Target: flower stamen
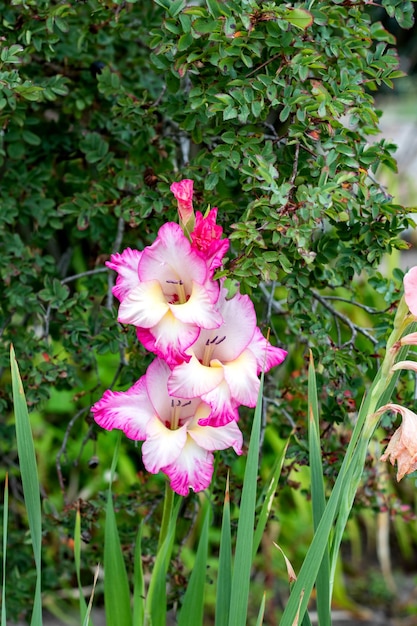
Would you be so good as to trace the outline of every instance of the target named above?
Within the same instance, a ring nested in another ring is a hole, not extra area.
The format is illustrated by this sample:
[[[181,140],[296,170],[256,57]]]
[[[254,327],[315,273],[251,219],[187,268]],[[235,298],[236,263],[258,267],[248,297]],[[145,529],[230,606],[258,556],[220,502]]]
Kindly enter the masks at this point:
[[[172,303],[177,303],[182,304],[186,303],[188,299],[184,288],[184,284],[182,280],[166,280],[166,283],[169,284],[176,285],[177,287],[177,295],[174,294],[174,299]],[[178,298],[178,303],[177,301]]]

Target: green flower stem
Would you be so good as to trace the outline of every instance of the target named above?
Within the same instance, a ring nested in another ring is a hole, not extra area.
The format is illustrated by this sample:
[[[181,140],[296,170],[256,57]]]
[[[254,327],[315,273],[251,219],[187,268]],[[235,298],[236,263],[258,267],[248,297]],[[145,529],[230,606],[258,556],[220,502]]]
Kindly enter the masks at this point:
[[[331,542],[330,575],[329,583],[331,596],[338,552],[344,531],[362,475],[369,443],[380,419],[374,412],[390,399],[398,376],[398,372],[392,372],[392,366],[398,357],[402,358],[409,346],[400,347],[400,339],[415,320],[410,314],[403,298],[400,303],[395,317],[393,330],[388,340],[385,357],[369,391],[363,400],[353,432],[338,476],[315,534],[280,622],[282,626],[293,626],[298,613],[301,619],[306,610],[310,595],[318,574],[327,545]]]
[[[399,373],[393,371],[392,367],[400,350],[407,351],[408,347],[400,348],[399,342],[406,330],[413,321],[409,314],[409,310],[403,297],[399,304],[394,321],[393,329],[388,339],[384,359],[371,387],[362,404],[347,452],[347,460],[346,471],[342,479],[344,483],[343,492],[345,496],[341,501],[332,544],[331,557],[331,563],[330,586],[333,587],[339,549],[344,531],[362,475],[368,449],[371,439],[381,417],[376,414],[377,409],[390,399]]]
[[[174,493],[171,488],[168,480],[166,483],[163,513],[158,544],[158,551],[160,550],[167,536],[170,522],[172,514],[174,497]]]

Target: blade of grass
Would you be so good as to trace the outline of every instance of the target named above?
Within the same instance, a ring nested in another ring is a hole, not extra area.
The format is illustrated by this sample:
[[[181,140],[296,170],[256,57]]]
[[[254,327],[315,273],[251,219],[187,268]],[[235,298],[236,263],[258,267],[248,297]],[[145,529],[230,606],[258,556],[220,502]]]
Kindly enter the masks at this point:
[[[262,626],[263,622],[264,613],[265,609],[266,598],[266,594],[264,591],[263,595],[260,608],[257,619],[256,626]]]
[[[79,601],[80,619],[80,623],[84,623],[85,617],[87,613],[87,604],[84,597],[83,592],[81,581],[80,571],[81,565],[81,517],[79,507],[77,507],[75,522],[74,535],[74,558],[77,580],[79,591]],[[91,622],[88,626],[92,626]]]
[[[183,604],[179,615],[178,626],[188,626],[191,624],[194,626],[199,626],[203,624],[204,606],[204,590],[206,579],[208,548],[210,510],[209,501],[205,500],[203,507],[203,524],[194,565],[184,597]]]
[[[7,472],[5,477],[4,496],[3,523],[3,564],[2,579],[2,595],[1,618],[1,626],[7,626],[6,605],[6,568],[7,546],[8,518],[8,498],[9,494],[8,487],[8,474]]]
[[[120,442],[120,432],[116,442],[110,474],[106,511],[104,546],[104,593],[106,621],[110,626],[132,626],[132,617],[130,605],[130,593],[128,579],[118,531],[113,503],[112,492],[112,484],[118,458]]]
[[[153,569],[145,604],[145,618],[144,620],[145,626],[166,626],[166,575],[173,547],[176,527],[176,523],[182,499],[178,498],[177,503],[174,505],[164,542],[158,550]]]
[[[95,590],[99,574],[100,568],[98,564],[95,573],[93,582],[93,586],[86,612],[84,619],[82,623],[82,626],[88,626],[91,624],[90,619],[92,608]]]
[[[273,466],[267,485],[265,496],[253,539],[252,560],[254,559],[259,547],[266,525],[269,516],[279,479],[289,442],[291,437],[288,437]]]
[[[229,626],[245,626],[247,614],[248,604],[254,530],[259,452],[263,386],[264,377],[262,373],[257,405],[255,411],[244,477],[238,526],[235,555],[232,579],[229,622]]]
[[[134,563],[134,593],[133,616],[133,626],[143,626],[144,622],[145,600],[145,587],[142,563],[141,545],[142,533],[142,522],[139,526],[135,542]]]
[[[231,533],[230,510],[229,477],[228,472],[226,484],[222,523],[219,554],[216,599],[215,626],[227,626],[229,620],[230,598],[232,571],[232,548]]]
[[[332,530],[334,521],[339,505],[344,486],[343,476],[344,472],[343,463],[342,468],[337,479],[327,504],[325,512],[320,521],[305,559],[302,566],[296,582],[293,588],[280,622],[280,626],[292,626],[297,615],[304,615],[311,592],[315,582],[319,568],[328,545],[328,539]],[[347,462],[345,457],[344,463]]]
[[[319,431],[319,414],[316,378],[313,357],[310,350],[310,360],[308,372],[308,409],[309,415],[308,426],[309,448],[309,461],[311,476],[311,495],[312,503],[314,531],[316,531],[326,507],[326,503]],[[316,584],[318,620],[321,626],[331,626],[330,595],[330,571],[329,548],[328,545],[324,552],[323,559],[317,577]]]
[[[10,352],[13,398],[15,417],[16,437],[23,491],[33,549],[36,572],[36,583],[32,616],[31,621],[31,626],[42,626],[41,570],[42,519],[41,512],[40,490],[35,451],[25,395],[13,347],[11,344]]]

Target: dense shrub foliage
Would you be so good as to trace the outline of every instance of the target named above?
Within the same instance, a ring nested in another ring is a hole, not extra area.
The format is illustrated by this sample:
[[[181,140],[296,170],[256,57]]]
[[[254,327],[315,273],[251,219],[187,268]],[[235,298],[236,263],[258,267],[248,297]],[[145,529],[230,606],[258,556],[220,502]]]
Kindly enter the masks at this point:
[[[406,246],[400,236],[408,224],[406,210],[395,203],[378,181],[378,168],[382,165],[395,170],[394,147],[378,137],[379,114],[372,96],[381,85],[391,86],[400,75],[394,39],[374,17],[366,0],[323,0],[286,3],[255,0],[223,0],[134,2],[97,0],[58,2],[50,0],[0,1],[0,160],[1,176],[0,199],[0,369],[1,445],[7,450],[6,465],[14,466],[12,434],[7,419],[10,409],[9,346],[13,343],[31,408],[43,407],[53,388],[70,398],[66,416],[88,417],[88,408],[108,385],[123,390],[145,372],[146,358],[131,329],[117,324],[111,289],[115,276],[103,266],[110,255],[129,245],[139,249],[151,243],[163,221],[176,219],[176,203],[168,188],[173,180],[188,178],[195,180],[195,208],[204,211],[207,205],[219,207],[219,222],[233,243],[222,272],[232,293],[236,282],[256,300],[262,328],[271,328],[271,342],[290,350],[286,366],[276,371],[281,383],[268,379],[269,418],[281,427],[303,426],[305,412],[305,357],[311,347],[320,366],[324,416],[328,422],[345,420],[375,363],[389,323],[385,314],[398,297],[401,274],[385,279],[378,270],[383,256]],[[405,28],[412,26],[412,1],[382,0],[381,6]],[[106,357],[111,359],[115,372],[102,374]],[[368,306],[363,309],[350,304],[352,300]]]

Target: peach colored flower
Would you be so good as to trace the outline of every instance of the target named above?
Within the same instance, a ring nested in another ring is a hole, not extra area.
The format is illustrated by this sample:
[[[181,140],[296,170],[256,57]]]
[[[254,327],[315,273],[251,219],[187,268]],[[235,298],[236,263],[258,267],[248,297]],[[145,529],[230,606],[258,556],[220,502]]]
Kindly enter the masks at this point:
[[[397,461],[397,481],[401,480],[404,476],[417,470],[417,415],[410,410],[397,404],[390,403],[378,409],[377,413],[381,414],[386,411],[390,410],[401,414],[402,418],[402,425],[396,430],[380,460],[385,461],[389,460],[393,466]]]

